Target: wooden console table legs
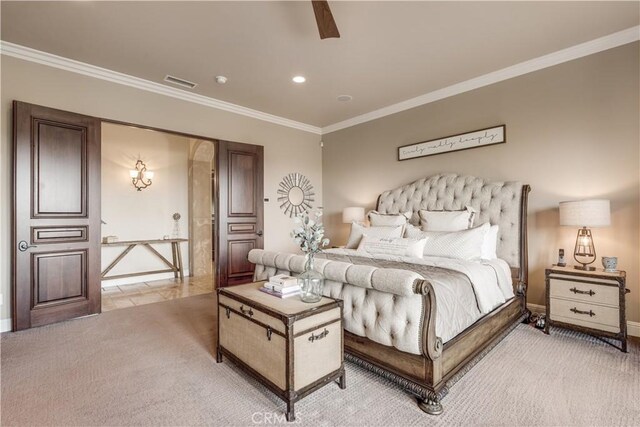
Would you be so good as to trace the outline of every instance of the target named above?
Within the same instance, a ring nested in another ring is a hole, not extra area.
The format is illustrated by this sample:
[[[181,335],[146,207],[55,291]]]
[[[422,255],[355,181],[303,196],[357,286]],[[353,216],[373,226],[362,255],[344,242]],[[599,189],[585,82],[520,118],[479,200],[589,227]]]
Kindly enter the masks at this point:
[[[184,280],[184,275],[180,243],[188,240],[186,239],[170,239],[168,240],[128,241],[108,243],[103,243],[102,246],[127,246],[122,253],[118,255],[111,264],[102,271],[101,276],[101,280],[107,280],[128,277],[169,272],[174,272],[174,279]],[[106,276],[130,251],[138,245],[142,246],[146,248],[166,265],[168,269],[130,273]],[[151,244],[170,243],[172,254],[172,262],[157,251]]]
[[[177,278],[179,277],[181,281],[184,279],[181,249],[178,241],[177,243],[172,243],[172,247],[173,265],[177,266],[177,270],[174,270],[174,277]]]

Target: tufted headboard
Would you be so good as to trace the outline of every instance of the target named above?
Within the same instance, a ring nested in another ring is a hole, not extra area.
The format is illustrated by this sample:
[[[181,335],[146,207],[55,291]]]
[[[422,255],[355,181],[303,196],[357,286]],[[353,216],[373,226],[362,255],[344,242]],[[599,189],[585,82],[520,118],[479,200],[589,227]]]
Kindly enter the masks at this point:
[[[412,211],[413,215],[410,222],[415,225],[419,223],[418,211],[422,209],[431,210],[461,210],[470,205],[477,211],[475,224],[490,223],[499,227],[497,254],[512,267],[512,274],[519,282],[527,284],[527,231],[526,222],[528,194],[530,187],[519,182],[491,182],[478,177],[453,174],[440,174],[419,180],[396,189],[383,192],[378,199],[377,210],[382,213],[396,213]]]

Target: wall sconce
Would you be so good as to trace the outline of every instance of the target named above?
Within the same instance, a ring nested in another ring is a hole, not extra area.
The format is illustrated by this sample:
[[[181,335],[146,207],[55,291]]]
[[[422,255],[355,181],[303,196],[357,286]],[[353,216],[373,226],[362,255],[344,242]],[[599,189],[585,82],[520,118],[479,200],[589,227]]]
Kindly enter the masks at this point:
[[[130,170],[130,174],[134,187],[139,191],[151,185],[154,174],[152,171],[148,171],[145,164],[140,160],[136,161],[135,170]]]

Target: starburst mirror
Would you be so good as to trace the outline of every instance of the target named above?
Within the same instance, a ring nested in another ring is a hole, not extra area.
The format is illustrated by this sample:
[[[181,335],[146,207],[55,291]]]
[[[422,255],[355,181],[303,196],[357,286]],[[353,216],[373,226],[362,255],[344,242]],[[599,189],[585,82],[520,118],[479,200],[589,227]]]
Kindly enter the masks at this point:
[[[312,184],[307,177],[299,173],[290,173],[281,180],[277,191],[280,207],[286,216],[293,217],[306,212],[312,207],[312,204],[315,200],[315,195]]]

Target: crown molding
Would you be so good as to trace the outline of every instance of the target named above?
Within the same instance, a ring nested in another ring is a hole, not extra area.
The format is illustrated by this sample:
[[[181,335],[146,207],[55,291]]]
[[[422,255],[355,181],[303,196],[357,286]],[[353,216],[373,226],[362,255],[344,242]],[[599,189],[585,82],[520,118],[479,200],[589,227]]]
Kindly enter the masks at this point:
[[[315,126],[256,110],[209,97],[193,93],[104,68],[63,57],[5,41],[0,41],[0,53],[4,55],[96,78],[146,91],[155,93],[217,109],[249,117],[287,127],[320,135],[322,131],[320,127]]]
[[[34,49],[0,40],[0,54],[9,56],[120,84],[206,106],[246,116],[279,125],[320,135],[326,134],[367,122],[466,92],[566,62],[640,40],[640,26],[635,26],[624,30],[523,62],[440,89],[336,123],[321,128],[209,97],[204,96],[111,70]]]
[[[583,43],[523,62],[431,92],[339,122],[323,127],[321,131],[323,135],[360,124],[450,97],[499,82],[593,54],[640,40],[640,26],[636,26],[606,36]]]

